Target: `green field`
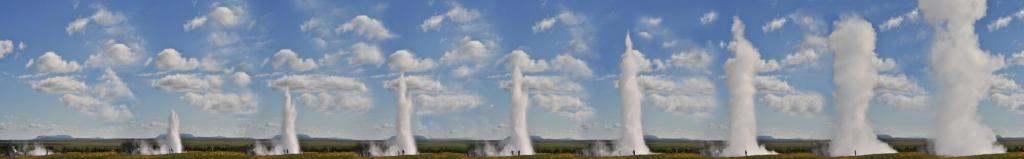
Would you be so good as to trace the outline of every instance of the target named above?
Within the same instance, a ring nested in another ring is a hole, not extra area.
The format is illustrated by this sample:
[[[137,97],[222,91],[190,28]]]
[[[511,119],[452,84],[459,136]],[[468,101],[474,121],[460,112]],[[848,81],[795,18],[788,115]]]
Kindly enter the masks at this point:
[[[256,140],[250,139],[218,139],[205,138],[201,139],[187,139],[183,140],[187,153],[166,155],[148,156],[129,155],[121,152],[121,145],[131,139],[84,139],[62,140],[0,140],[0,148],[15,147],[37,143],[59,154],[43,157],[23,157],[27,158],[365,158],[359,156],[360,144],[367,141],[324,139],[309,139],[300,141],[304,154],[263,157],[250,156],[245,153]],[[660,139],[646,141],[651,150],[659,154],[646,156],[612,157],[607,158],[708,158],[699,154],[704,147],[704,141]],[[391,158],[467,158],[464,153],[469,151],[471,145],[482,141],[460,140],[424,140],[416,142],[422,155]],[[825,142],[818,140],[769,140],[760,142],[769,149],[781,153],[780,155],[747,157],[750,158],[826,158],[814,154],[820,143]],[[534,140],[534,146],[539,155],[518,158],[581,158],[575,153],[587,149],[587,145],[594,142],[586,140]],[[928,155],[924,152],[926,141],[921,139],[884,139],[902,153],[896,154],[861,156],[852,158],[940,158]],[[1024,158],[1024,140],[1002,140],[1001,142],[1011,153],[1006,154],[973,156],[968,158]]]

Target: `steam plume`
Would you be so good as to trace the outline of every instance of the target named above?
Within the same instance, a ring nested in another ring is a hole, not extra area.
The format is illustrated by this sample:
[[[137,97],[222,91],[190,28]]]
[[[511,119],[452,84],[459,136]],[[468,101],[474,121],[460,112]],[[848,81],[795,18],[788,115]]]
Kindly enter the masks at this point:
[[[760,53],[744,36],[744,25],[738,17],[733,17],[734,22],[732,26],[732,30],[734,41],[730,42],[728,49],[735,53],[735,57],[727,60],[725,63],[725,74],[730,97],[729,103],[730,107],[730,130],[726,148],[717,155],[722,156],[737,156],[777,154],[774,152],[766,150],[763,146],[759,146],[756,139],[757,134],[756,119],[754,105],[754,96],[757,92],[754,79],[758,69],[758,64],[761,63]]]
[[[865,117],[871,100],[874,95],[873,89],[877,82],[879,69],[873,63],[877,58],[875,52],[875,33],[870,23],[860,18],[845,18],[836,24],[836,28],[829,38],[829,45],[835,53],[834,58],[834,75],[836,116],[833,135],[829,147],[829,155],[834,156],[869,155],[869,154],[896,153],[896,151],[884,143],[878,140],[875,133]]]

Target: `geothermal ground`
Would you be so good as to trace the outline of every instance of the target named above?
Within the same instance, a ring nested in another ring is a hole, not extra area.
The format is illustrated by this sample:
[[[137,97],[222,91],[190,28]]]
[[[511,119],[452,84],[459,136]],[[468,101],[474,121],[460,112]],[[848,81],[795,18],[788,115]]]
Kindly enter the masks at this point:
[[[0,146],[7,147],[24,143],[39,143],[56,153],[55,155],[23,158],[248,158],[255,157],[245,153],[252,144],[253,139],[232,138],[228,139],[204,138],[183,139],[186,153],[178,154],[143,156],[119,153],[123,139],[85,139],[63,140],[0,140]],[[262,156],[258,158],[365,158],[360,155],[360,143],[365,141],[328,139],[304,139],[300,141],[304,154],[273,156]],[[640,158],[711,158],[699,154],[704,148],[704,141],[669,139],[646,140],[654,155],[647,155]],[[781,154],[773,156],[754,156],[746,158],[828,158],[815,154],[820,148],[818,144],[824,140],[798,140],[777,139],[760,141],[767,149]],[[400,158],[470,158],[464,153],[471,149],[471,145],[480,141],[464,140],[428,140],[416,142],[421,154],[414,156],[405,156]],[[586,144],[594,142],[589,140],[534,140],[534,148],[538,154],[527,158],[589,158],[585,156],[578,156],[576,152],[586,149]],[[918,150],[925,150],[925,139],[910,139],[896,138],[883,140],[901,153],[895,154],[887,154],[852,157],[850,158],[940,158]],[[1008,148],[1009,153],[1003,154],[972,156],[964,158],[1019,158],[1024,157],[1024,139],[1004,139],[999,142]],[[616,158],[635,158],[626,156]]]

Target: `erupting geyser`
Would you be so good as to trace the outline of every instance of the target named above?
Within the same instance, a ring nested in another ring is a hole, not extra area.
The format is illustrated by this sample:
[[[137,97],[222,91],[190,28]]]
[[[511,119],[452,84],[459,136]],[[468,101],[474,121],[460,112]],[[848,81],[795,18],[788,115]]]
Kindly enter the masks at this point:
[[[980,48],[977,35],[974,31],[974,23],[985,15],[987,6],[985,0],[967,0],[945,1],[919,0],[918,5],[925,18],[933,27],[933,39],[930,50],[929,63],[937,87],[938,101],[934,102],[938,108],[935,129],[932,135],[933,152],[938,155],[947,156],[960,156],[999,153],[1005,153],[1006,149],[997,143],[996,137],[992,129],[982,123],[977,111],[979,103],[987,94],[991,85],[992,73],[1003,65],[1002,59],[994,58]]]
[[[626,49],[622,56],[622,60],[620,64],[621,73],[618,85],[622,99],[622,137],[616,142],[616,146],[612,155],[638,155],[651,154],[643,138],[642,111],[643,93],[638,83],[638,74],[649,67],[649,63],[641,52],[633,49],[632,44],[629,34],[627,33],[625,41]]]
[[[878,76],[878,69],[874,64],[877,59],[875,52],[875,33],[870,23],[858,17],[844,18],[835,25],[836,29],[829,37],[829,46],[834,52],[834,89],[836,115],[833,133],[829,146],[829,156],[845,156],[890,153],[897,153],[893,148],[877,139],[876,135],[866,118],[866,114],[871,100],[874,94],[874,89]]]
[[[144,140],[140,143],[136,153],[144,155],[157,155],[175,153],[182,153],[183,151],[179,130],[180,128],[178,116],[175,111],[172,110],[168,120],[168,128],[166,133],[161,137],[157,138],[158,149],[153,149],[149,143]]]
[[[272,155],[295,154],[300,154],[301,152],[300,147],[295,129],[295,123],[297,114],[296,109],[292,101],[289,87],[284,89],[285,96],[285,102],[282,113],[283,117],[282,130],[282,134],[277,138],[272,139],[273,147],[269,148],[264,147],[260,142],[256,142],[253,152],[257,155]]]
[[[398,87],[398,111],[396,123],[396,128],[398,133],[396,139],[398,145],[388,148],[388,154],[395,155],[414,155],[418,154],[411,128],[411,119],[413,109],[411,100],[408,97],[408,87],[405,80],[404,74],[399,76]]]
[[[738,17],[733,17],[734,22],[731,29],[733,34],[734,41],[729,43],[728,49],[735,53],[735,57],[727,60],[725,63],[725,76],[730,97],[729,101],[730,109],[730,120],[729,135],[726,148],[717,155],[726,157],[737,156],[764,155],[777,153],[767,150],[758,144],[756,139],[757,131],[754,103],[754,97],[756,90],[754,78],[758,70],[758,65],[762,62],[759,51],[744,37],[744,25]]]
[[[512,104],[513,108],[512,113],[512,136],[510,137],[511,141],[504,146],[502,151],[497,154],[502,156],[519,155],[533,155],[534,152],[529,135],[527,125],[528,98],[522,88],[523,74],[519,66],[513,66],[512,77],[511,76],[512,86],[510,91],[512,96]]]

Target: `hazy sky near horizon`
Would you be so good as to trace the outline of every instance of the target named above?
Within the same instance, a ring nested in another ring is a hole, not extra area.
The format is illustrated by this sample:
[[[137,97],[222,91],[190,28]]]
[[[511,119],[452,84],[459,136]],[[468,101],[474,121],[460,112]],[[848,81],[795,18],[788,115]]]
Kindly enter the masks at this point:
[[[889,69],[880,73],[890,78],[894,91],[877,90],[867,116],[877,133],[903,137],[928,137],[935,117],[932,94],[936,89],[927,63],[933,30],[914,1],[634,1],[605,0],[589,1],[465,1],[443,0],[415,1],[334,1],[302,0],[268,1],[10,1],[0,6],[0,125],[0,139],[27,139],[42,135],[68,134],[77,137],[154,137],[165,131],[167,117],[172,109],[180,115],[182,132],[196,135],[267,138],[279,133],[284,87],[289,87],[298,108],[297,132],[317,137],[384,139],[393,136],[397,97],[392,85],[401,72],[410,79],[415,113],[413,134],[436,138],[500,139],[509,135],[510,95],[502,86],[510,77],[506,62],[525,52],[534,67],[525,69],[530,97],[529,133],[548,138],[611,139],[619,136],[620,96],[615,84],[628,33],[635,47],[651,61],[651,69],[642,73],[646,96],[643,108],[644,133],[666,138],[723,139],[728,122],[728,97],[723,64],[734,55],[728,48],[735,18],[745,23],[744,35],[761,53],[767,69],[758,73],[756,104],[759,134],[787,138],[829,138],[833,117],[833,56],[826,43],[836,21],[857,16],[871,23],[877,36],[875,51]],[[1016,85],[1024,68],[1024,1],[989,0],[985,16],[974,23],[981,49],[1007,62],[992,81],[1000,88],[980,104],[979,117],[999,135],[1024,138],[1024,90]]]

